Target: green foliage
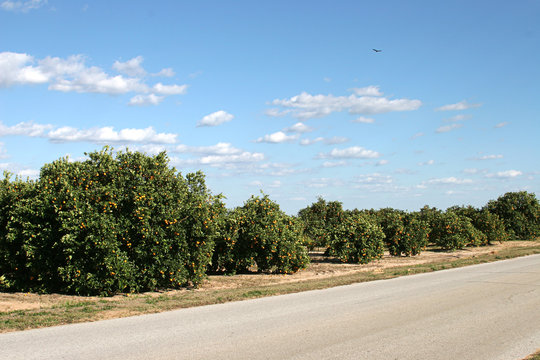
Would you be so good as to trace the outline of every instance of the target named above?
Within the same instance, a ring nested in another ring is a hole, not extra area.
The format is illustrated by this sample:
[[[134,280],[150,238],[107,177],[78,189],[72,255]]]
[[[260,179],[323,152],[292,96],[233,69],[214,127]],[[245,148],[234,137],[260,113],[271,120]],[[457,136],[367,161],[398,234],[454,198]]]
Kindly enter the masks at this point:
[[[400,236],[403,232],[404,227],[403,220],[402,220],[405,215],[405,211],[397,210],[390,208],[385,208],[374,212],[373,216],[377,221],[385,235],[384,241],[389,248],[398,243]],[[399,253],[394,254],[392,250],[389,251],[393,255],[399,255]]]
[[[540,204],[534,193],[528,193],[524,191],[518,192],[509,192],[495,200],[490,201],[486,207],[492,213],[497,214],[504,224],[507,231],[512,238],[521,239],[534,239],[540,235]]]
[[[417,213],[420,220],[424,221],[428,226],[428,237],[431,243],[434,236],[432,233],[435,227],[437,226],[438,220],[443,213],[442,211],[434,207],[430,207],[426,205],[420,209]]]
[[[35,182],[32,181],[24,182],[17,178],[12,183],[10,180],[11,174],[4,172],[4,178],[0,183],[0,290],[17,289],[26,285],[26,282],[34,280],[27,269],[26,260],[28,253],[32,251],[29,246],[25,244],[24,237],[30,237],[33,235],[24,231],[20,219],[21,214],[28,211],[32,203],[32,199],[38,194]],[[30,216],[30,221],[35,221]],[[26,225],[31,225],[28,221]],[[16,234],[22,234],[18,237]]]
[[[509,235],[506,230],[504,223],[497,214],[491,212],[485,208],[476,213],[473,219],[473,223],[476,228],[486,235],[487,240],[487,244],[491,244],[491,243],[496,241],[500,242],[505,241],[509,239]]]
[[[413,256],[418,254],[426,248],[428,241],[429,226],[427,222],[420,219],[420,216],[416,213],[408,213],[404,211],[387,208],[377,211],[375,215],[385,234],[385,243],[391,255],[396,256]]]
[[[245,258],[241,256],[241,247],[238,243],[240,224],[242,217],[240,207],[233,210],[227,210],[219,220],[218,235],[215,240],[215,244],[211,262],[208,266],[208,270],[213,273],[222,271],[233,274],[239,271],[244,271],[251,266],[251,256],[248,262]]]
[[[435,221],[430,236],[430,240],[443,249],[448,250],[454,250],[461,249],[466,246],[479,246],[487,243],[486,235],[474,227],[471,221],[468,217],[459,215],[452,211],[448,211],[440,214]]]
[[[373,260],[379,259],[383,256],[384,248],[384,244],[383,240],[385,236],[381,228],[374,219],[366,215],[355,215],[349,214],[344,216],[341,222],[330,229],[330,243],[329,254],[338,258],[343,262],[358,263],[367,263]]]
[[[205,275],[205,269],[211,258],[215,233],[215,219],[224,206],[218,198],[212,197],[204,183],[202,173],[189,174],[185,178],[168,167],[168,159],[165,153],[150,157],[137,152],[124,152],[113,156],[112,151],[106,149],[89,154],[89,159],[83,162],[70,162],[65,158],[43,166],[38,183],[29,183],[34,193],[17,203],[5,236],[0,242],[14,245],[11,252],[19,255],[13,263],[0,269],[15,290],[77,293],[82,294],[110,294],[118,292],[133,292],[198,284]]]
[[[456,213],[459,216],[464,216],[468,218],[474,226],[477,229],[486,235],[485,240],[481,245],[485,245],[490,244],[494,241],[499,241],[499,242],[508,240],[509,236],[505,229],[504,223],[497,214],[490,212],[487,208],[477,209],[471,206],[462,207],[458,206],[454,206],[446,210]]]
[[[320,247],[328,247],[330,239],[330,231],[341,222],[344,215],[344,211],[341,202],[336,201],[326,202],[323,198],[319,197],[317,201],[311,205],[299,211],[298,216],[303,222],[305,226],[305,233],[309,241],[309,248]]]
[[[474,219],[477,214],[479,210],[478,209],[474,207],[469,205],[470,206],[454,206],[450,207],[445,211],[449,212],[453,212],[459,216],[464,216],[472,220]]]
[[[244,272],[256,266],[258,272],[287,273],[293,273],[306,266],[309,261],[306,248],[302,243],[302,228],[297,220],[287,215],[280,210],[279,205],[272,201],[266,195],[261,198],[252,196],[243,206],[228,213],[221,222],[220,236],[216,241],[216,246],[211,265],[211,271],[224,271],[229,273]]]
[[[427,223],[421,220],[413,214],[406,214],[403,218],[403,225],[399,233],[394,236],[391,242],[387,241],[388,248],[391,255],[396,256],[404,255],[405,256],[412,256],[420,254],[427,246],[429,229]]]

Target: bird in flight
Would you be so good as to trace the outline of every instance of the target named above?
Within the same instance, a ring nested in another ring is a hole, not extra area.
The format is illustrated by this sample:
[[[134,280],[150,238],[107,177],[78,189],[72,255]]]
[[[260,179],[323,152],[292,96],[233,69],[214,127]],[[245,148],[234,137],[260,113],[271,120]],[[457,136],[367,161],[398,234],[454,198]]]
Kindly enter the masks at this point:
[[[382,52],[382,50],[376,49],[371,49],[375,52]]]

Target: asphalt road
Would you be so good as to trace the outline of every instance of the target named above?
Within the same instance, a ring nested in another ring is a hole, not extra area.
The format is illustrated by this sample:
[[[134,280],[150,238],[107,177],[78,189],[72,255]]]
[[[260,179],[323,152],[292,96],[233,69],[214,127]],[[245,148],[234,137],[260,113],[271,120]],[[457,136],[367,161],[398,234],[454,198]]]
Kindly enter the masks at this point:
[[[520,359],[540,348],[540,254],[505,261],[437,272],[288,295],[174,311],[164,313],[10,333],[0,335],[0,359],[251,359],[490,359]]]

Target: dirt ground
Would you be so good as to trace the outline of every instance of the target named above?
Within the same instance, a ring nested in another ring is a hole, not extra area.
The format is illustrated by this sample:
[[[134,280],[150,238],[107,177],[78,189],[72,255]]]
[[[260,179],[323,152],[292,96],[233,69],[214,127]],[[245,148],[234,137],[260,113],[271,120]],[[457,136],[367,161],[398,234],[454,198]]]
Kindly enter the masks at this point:
[[[330,261],[317,252],[311,254],[312,261],[308,268],[291,275],[242,274],[233,276],[221,275],[211,275],[196,291],[205,291],[211,289],[236,288],[248,285],[261,285],[303,281],[313,279],[318,279],[364,271],[368,272],[382,272],[382,269],[394,267],[428,263],[444,260],[451,260],[476,256],[487,253],[496,253],[506,247],[537,246],[539,242],[531,241],[512,241],[485,247],[469,248],[453,252],[424,251],[419,255],[412,257],[392,257],[387,254],[380,260],[365,264],[348,264]],[[0,312],[7,312],[11,311],[49,308],[60,303],[102,300],[114,301],[126,297],[122,295],[108,298],[74,296],[54,294],[43,295],[30,293],[0,293]],[[144,296],[159,296],[165,292],[145,293]],[[172,293],[186,290],[174,290],[166,293]]]

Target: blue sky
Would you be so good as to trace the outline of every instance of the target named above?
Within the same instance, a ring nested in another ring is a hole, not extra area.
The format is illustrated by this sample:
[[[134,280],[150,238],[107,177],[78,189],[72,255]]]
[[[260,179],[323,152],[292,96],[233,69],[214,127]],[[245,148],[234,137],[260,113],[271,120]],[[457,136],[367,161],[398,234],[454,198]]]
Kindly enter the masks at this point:
[[[453,205],[481,206],[509,191],[540,192],[540,123],[540,1],[266,1],[114,1],[0,0],[0,169],[37,179],[41,165],[65,156],[75,161],[108,143],[118,150],[127,148],[152,154],[166,150],[174,167],[183,173],[202,170],[213,193],[224,193],[228,207],[237,206],[262,190],[291,215],[322,197],[343,202],[344,208],[396,208],[416,211],[425,204],[443,209]]]

